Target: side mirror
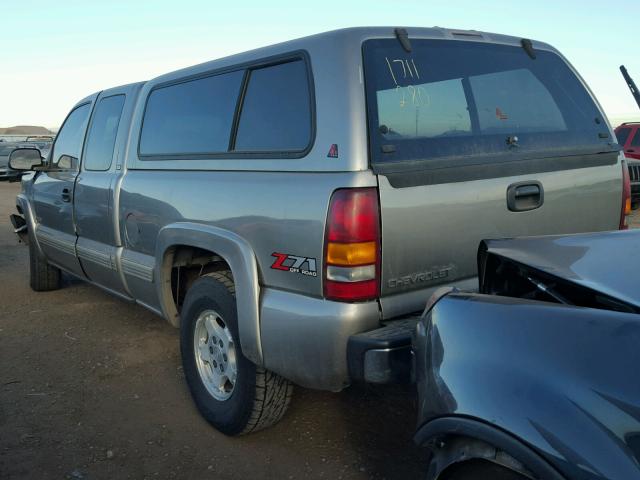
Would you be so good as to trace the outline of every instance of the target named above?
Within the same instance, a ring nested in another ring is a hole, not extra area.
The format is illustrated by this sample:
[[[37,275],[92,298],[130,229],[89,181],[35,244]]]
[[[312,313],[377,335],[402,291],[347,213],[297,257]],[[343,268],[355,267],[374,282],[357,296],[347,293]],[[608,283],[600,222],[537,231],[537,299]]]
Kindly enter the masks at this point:
[[[34,170],[34,168],[39,167],[43,165],[43,161],[40,150],[36,148],[16,148],[9,154],[9,167],[14,170],[21,171],[27,171]]]

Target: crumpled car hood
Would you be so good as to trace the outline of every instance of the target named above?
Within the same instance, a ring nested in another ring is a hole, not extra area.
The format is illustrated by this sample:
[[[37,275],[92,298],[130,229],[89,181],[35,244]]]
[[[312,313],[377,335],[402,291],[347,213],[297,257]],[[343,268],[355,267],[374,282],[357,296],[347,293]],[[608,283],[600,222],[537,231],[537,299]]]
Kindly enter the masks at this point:
[[[628,230],[626,231],[600,232],[584,234],[519,238],[494,240],[486,240],[480,248],[486,248],[489,253],[500,256],[590,289],[597,291],[640,308],[640,230]]]

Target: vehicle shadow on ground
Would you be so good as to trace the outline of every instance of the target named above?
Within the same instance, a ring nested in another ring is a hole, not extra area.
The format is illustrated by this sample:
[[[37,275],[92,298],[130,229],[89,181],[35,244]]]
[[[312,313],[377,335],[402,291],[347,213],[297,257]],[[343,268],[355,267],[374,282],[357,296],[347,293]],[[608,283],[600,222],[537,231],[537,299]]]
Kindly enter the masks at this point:
[[[300,437],[315,436],[314,442],[321,450],[325,443],[333,441],[342,444],[345,452],[345,476],[357,474],[363,478],[378,478],[395,479],[418,478],[426,471],[429,454],[426,449],[417,447],[412,440],[416,425],[416,392],[412,386],[380,386],[354,385],[339,393],[322,392],[300,388],[296,388],[290,411],[285,420],[287,430],[297,430]],[[324,431],[329,425],[330,431]]]
[[[389,479],[396,478],[419,478],[426,470],[428,455],[427,449],[417,447],[413,441],[417,417],[416,409],[417,394],[413,386],[405,385],[376,386],[356,385],[343,392],[340,404],[342,419],[351,429],[349,440],[353,448],[362,452],[366,470],[377,476]]]

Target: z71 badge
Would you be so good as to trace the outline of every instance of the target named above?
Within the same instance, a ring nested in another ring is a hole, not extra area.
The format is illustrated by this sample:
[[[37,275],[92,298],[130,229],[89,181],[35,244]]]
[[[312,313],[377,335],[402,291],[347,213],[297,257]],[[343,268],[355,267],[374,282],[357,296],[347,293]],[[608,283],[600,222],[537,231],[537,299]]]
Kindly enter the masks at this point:
[[[277,258],[270,267],[273,269],[295,273],[300,273],[304,275],[317,277],[316,260],[317,259],[275,252],[271,256]]]

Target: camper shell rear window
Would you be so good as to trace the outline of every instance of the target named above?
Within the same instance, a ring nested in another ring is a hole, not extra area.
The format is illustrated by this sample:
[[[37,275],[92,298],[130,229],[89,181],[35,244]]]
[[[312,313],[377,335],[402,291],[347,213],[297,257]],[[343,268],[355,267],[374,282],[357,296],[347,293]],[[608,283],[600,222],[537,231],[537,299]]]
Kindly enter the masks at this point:
[[[411,39],[411,52],[405,51],[398,40],[392,39],[376,39],[364,42],[363,49],[371,160],[373,166],[411,162],[440,167],[446,167],[474,157],[495,158],[514,158],[539,152],[553,152],[552,155],[605,151],[611,150],[611,139],[604,119],[588,92],[566,63],[552,51],[536,50],[534,59],[522,47],[471,41]]]

